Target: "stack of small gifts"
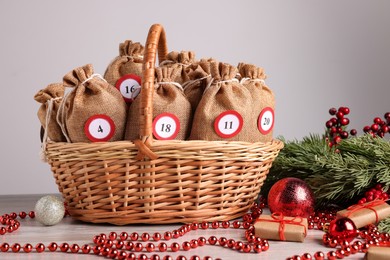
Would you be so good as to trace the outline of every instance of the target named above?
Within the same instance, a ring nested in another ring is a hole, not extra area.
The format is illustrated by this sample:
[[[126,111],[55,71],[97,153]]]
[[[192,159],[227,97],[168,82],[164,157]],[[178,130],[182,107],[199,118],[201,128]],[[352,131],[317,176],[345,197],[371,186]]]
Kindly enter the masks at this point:
[[[306,236],[308,228],[308,223],[307,218],[297,217],[289,217],[285,216],[281,213],[274,213],[270,215],[263,214],[259,217],[254,225],[255,229],[255,235],[264,239],[303,242]]]
[[[361,228],[370,224],[374,224],[390,216],[390,205],[386,202],[382,200],[375,200],[370,202],[362,204],[353,205],[344,210],[337,212],[337,217],[346,217],[352,220],[357,228]]]

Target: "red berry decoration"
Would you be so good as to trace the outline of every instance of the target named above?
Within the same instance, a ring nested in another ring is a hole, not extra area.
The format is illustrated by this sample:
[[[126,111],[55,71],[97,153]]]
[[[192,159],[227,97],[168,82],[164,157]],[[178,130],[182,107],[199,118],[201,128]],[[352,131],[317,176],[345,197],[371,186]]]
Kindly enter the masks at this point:
[[[332,147],[340,143],[342,139],[347,139],[349,136],[348,132],[346,129],[350,122],[349,118],[348,118],[344,116],[350,114],[350,109],[347,107],[339,107],[338,109],[334,108],[329,109],[329,114],[336,117],[334,117],[330,118],[325,124],[328,130],[326,135],[327,137],[329,147]],[[354,129],[353,128],[350,132],[351,136],[355,136],[358,132]]]
[[[373,119],[373,123],[370,127],[370,125],[364,126],[363,131],[368,134],[372,135],[374,137],[379,137],[383,138],[387,132],[388,133],[389,133],[390,121],[390,112],[386,112],[384,115],[384,119],[383,121],[380,117],[376,117]]]
[[[358,233],[358,231],[354,223],[351,219],[347,218],[339,218],[330,222],[328,229],[329,236],[332,238],[336,239],[339,241],[346,241],[350,242],[355,238],[357,237]]]
[[[297,178],[290,177],[288,178],[284,178],[276,182],[271,188],[268,194],[268,205],[271,212],[273,213],[277,212],[281,213],[285,216],[298,217],[302,217],[306,218],[310,216],[314,211],[315,200],[314,195],[310,187],[304,181]]]

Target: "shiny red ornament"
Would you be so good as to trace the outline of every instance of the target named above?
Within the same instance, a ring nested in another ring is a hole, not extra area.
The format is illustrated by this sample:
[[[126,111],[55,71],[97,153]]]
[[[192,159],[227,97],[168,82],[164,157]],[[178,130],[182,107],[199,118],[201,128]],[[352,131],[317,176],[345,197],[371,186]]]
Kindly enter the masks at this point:
[[[315,198],[313,193],[309,185],[302,180],[297,178],[290,177],[284,178],[276,182],[271,188],[268,194],[268,204],[269,208],[272,213],[279,212],[286,216],[297,217],[302,217],[306,218],[310,216],[314,212]]]
[[[358,233],[358,231],[354,223],[351,219],[347,218],[340,218],[333,220],[329,225],[328,232],[331,237],[336,239],[339,241],[346,241],[350,242],[355,238],[357,237]]]

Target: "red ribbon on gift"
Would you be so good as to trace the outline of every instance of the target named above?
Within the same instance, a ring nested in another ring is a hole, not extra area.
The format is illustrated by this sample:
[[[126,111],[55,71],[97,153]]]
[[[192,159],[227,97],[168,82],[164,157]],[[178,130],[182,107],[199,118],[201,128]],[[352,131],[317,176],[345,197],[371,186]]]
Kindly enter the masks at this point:
[[[303,219],[302,217],[295,217],[292,219],[285,219],[285,217],[282,213],[278,212],[276,212],[271,214],[272,219],[263,219],[259,218],[256,222],[262,222],[260,221],[279,223],[279,236],[280,240],[285,241],[286,239],[284,233],[285,225],[287,224],[298,225],[304,227],[304,231],[305,237],[307,232],[306,227],[303,223],[302,225]]]
[[[347,208],[348,212],[346,215],[346,217],[350,218],[350,215],[358,211],[363,209],[367,209],[371,210],[375,213],[376,219],[376,223],[380,222],[379,221],[379,217],[377,212],[374,208],[374,207],[379,206],[385,203],[385,201],[381,200],[375,200],[373,201],[368,203],[362,204],[353,205]]]

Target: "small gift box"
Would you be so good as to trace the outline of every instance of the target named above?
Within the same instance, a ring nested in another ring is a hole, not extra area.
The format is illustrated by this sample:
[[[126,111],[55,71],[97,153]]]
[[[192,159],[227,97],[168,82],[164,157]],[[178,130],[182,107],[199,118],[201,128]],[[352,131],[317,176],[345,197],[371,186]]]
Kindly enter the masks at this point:
[[[365,256],[365,259],[368,260],[389,260],[390,258],[390,247],[372,246],[368,249],[368,250]]]
[[[380,200],[375,200],[377,201],[372,201],[367,203],[355,205],[351,206],[344,210],[337,212],[337,217],[346,217],[351,219],[355,224],[356,228],[360,228],[370,224],[378,223],[379,221],[384,219],[390,216],[390,205],[384,201]]]
[[[255,226],[255,235],[260,238],[273,240],[292,241],[303,242],[306,236],[308,227],[308,222],[306,218],[296,217],[287,217],[280,213],[274,213],[271,215],[263,215],[256,220]]]

